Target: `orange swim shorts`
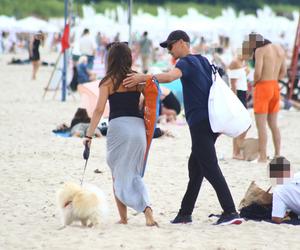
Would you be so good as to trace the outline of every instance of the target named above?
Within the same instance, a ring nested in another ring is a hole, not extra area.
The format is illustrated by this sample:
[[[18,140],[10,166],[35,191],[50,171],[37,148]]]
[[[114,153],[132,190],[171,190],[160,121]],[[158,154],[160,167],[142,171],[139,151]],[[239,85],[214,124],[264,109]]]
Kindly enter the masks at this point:
[[[279,111],[280,107],[280,91],[278,81],[274,80],[263,80],[261,81],[260,81],[255,84],[253,100],[254,113],[261,114],[265,114],[276,113]]]

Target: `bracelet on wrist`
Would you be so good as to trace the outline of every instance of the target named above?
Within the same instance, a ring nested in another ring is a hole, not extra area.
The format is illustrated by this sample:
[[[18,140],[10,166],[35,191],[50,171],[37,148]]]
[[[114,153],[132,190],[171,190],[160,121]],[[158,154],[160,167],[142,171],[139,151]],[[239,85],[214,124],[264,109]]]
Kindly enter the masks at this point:
[[[93,138],[90,136],[85,135],[85,139],[86,138],[91,140]]]

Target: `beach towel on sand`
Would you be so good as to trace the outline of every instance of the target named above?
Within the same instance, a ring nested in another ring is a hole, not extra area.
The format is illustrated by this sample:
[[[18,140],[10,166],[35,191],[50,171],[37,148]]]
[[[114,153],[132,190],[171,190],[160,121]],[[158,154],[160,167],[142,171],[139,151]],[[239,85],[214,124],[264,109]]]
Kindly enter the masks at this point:
[[[263,206],[256,203],[253,203],[248,206],[244,207],[240,210],[240,217],[244,218],[246,221],[249,220],[260,222],[266,222],[274,224],[277,224],[271,220],[272,214],[272,205]],[[286,218],[282,221],[282,224],[296,225],[300,225],[300,220],[297,215],[292,212],[290,212]],[[216,217],[218,218],[222,215],[210,214],[209,217]]]
[[[241,209],[240,214],[241,217],[247,220],[262,221],[271,223],[276,224],[271,220],[272,216],[272,204],[270,205],[265,206],[257,204],[258,203],[254,203],[250,205]],[[289,212],[287,217],[282,221],[282,224],[299,225],[300,225],[300,220],[296,214],[292,212]]]

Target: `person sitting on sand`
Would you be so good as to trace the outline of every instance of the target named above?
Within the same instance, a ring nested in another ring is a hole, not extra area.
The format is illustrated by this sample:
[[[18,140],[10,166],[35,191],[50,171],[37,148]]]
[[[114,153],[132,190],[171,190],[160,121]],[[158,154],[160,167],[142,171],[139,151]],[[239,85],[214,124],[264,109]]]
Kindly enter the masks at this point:
[[[272,160],[269,165],[270,175],[271,180],[276,182],[276,184],[280,184],[274,189],[273,193],[272,216],[272,221],[279,224],[284,220],[286,214],[289,210],[300,216],[300,171],[292,177],[290,163],[286,158],[282,157],[277,157]]]
[[[181,106],[179,101],[172,91],[165,87],[161,86],[160,85],[161,93],[161,98],[160,106],[159,115],[164,117],[168,123],[176,120],[177,115],[179,114],[181,110]]]
[[[81,56],[79,59],[77,67],[77,72],[78,84],[82,84],[88,82],[96,80],[96,74],[89,69],[88,68],[88,60],[87,56]]]

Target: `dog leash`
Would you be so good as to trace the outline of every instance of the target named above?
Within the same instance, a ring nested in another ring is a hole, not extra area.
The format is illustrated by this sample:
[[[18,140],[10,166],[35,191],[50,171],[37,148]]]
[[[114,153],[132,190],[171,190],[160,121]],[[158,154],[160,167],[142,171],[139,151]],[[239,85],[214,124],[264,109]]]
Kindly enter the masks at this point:
[[[85,161],[86,159],[84,169],[80,183],[81,187],[83,182],[83,181],[85,173],[85,172],[87,165],[88,160],[90,152],[90,149],[88,145],[88,141],[86,141],[85,148],[83,153],[83,157]]]

